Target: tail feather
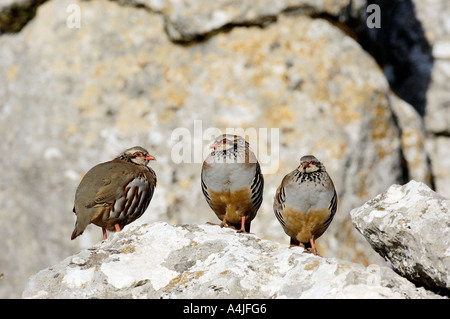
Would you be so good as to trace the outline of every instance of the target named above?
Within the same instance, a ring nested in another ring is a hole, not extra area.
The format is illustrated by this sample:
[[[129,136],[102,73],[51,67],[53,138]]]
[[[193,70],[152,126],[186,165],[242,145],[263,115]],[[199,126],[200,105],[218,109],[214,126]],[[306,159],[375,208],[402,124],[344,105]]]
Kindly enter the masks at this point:
[[[78,232],[76,226],[71,236],[71,240],[73,240],[77,237],[81,235],[83,232],[84,231]]]
[[[250,233],[250,229],[251,223],[249,222],[250,223],[245,223],[245,231],[248,233]]]
[[[290,245],[293,246],[300,246],[300,242],[296,239],[291,237],[290,240]],[[309,249],[312,248],[311,243],[309,242],[302,242],[301,244],[303,245],[305,249]]]
[[[76,211],[74,206],[73,211],[77,216],[77,217],[74,229],[71,236],[71,240],[73,240],[77,237],[81,235],[84,231],[89,223],[90,223],[90,219],[85,217],[86,216],[82,215],[80,216]]]

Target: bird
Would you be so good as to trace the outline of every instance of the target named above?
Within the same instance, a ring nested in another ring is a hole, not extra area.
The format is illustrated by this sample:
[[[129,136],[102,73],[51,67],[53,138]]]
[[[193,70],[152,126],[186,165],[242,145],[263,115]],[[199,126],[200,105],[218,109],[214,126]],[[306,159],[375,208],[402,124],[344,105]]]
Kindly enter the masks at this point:
[[[211,145],[211,152],[203,162],[201,173],[201,187],[205,198],[210,207],[221,221],[221,227],[233,227],[240,233],[250,233],[251,222],[255,217],[263,199],[264,180],[260,165],[254,153],[250,149],[249,144],[242,136],[231,134],[224,134],[217,137]]]
[[[319,238],[326,230],[332,221],[337,209],[337,194],[334,184],[325,167],[314,155],[306,155],[300,158],[300,165],[293,171],[285,176],[277,189],[274,199],[273,209],[276,217],[280,223],[284,231],[290,238],[290,246],[302,246],[308,252],[318,255],[315,245],[315,240]]]
[[[146,210],[152,198],[157,182],[156,174],[148,165],[149,161],[156,160],[154,156],[150,155],[147,150],[139,146],[135,146],[124,151],[112,160],[96,165],[87,172],[81,181],[76,191],[73,210],[76,216],[75,227],[71,236],[72,240],[81,235],[89,224],[92,223],[102,228],[103,238],[107,239],[106,230],[119,232],[128,224],[139,218]]]

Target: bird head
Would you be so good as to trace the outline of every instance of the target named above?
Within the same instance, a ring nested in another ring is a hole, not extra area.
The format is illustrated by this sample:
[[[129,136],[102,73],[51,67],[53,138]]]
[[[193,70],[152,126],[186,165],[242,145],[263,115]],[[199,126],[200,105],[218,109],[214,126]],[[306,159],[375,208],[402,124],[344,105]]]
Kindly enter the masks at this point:
[[[310,173],[315,172],[320,170],[324,170],[324,168],[322,164],[315,156],[311,155],[304,155],[300,160],[300,165],[298,168],[299,171],[303,173]]]
[[[146,165],[148,164],[150,160],[156,160],[156,158],[148,153],[148,151],[143,148],[139,146],[135,146],[126,150],[117,157],[128,162],[133,163],[139,165]]]
[[[237,150],[242,149],[246,147],[248,147],[248,143],[243,137],[236,135],[228,134],[224,134],[222,135],[217,137],[211,146],[215,153],[217,151],[222,151],[224,152],[232,150]]]

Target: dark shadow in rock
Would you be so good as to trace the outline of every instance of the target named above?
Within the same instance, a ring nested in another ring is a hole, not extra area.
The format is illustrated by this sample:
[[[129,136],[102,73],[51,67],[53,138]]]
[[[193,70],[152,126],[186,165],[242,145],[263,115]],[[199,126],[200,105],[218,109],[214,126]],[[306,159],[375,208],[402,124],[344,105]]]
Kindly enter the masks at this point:
[[[430,83],[433,66],[432,49],[425,36],[424,30],[416,15],[414,5],[411,0],[398,1],[386,0],[369,0],[366,5],[375,4],[380,7],[381,28],[368,28],[367,19],[374,11],[366,12],[365,21],[349,21],[348,25],[355,27],[359,24],[359,28],[353,28],[362,47],[371,54],[382,68],[388,80],[393,91],[415,108],[422,117],[425,113],[426,101],[426,94]],[[360,16],[364,20],[364,13]]]
[[[37,8],[48,0],[30,0],[22,3],[14,3],[8,7],[4,8],[0,13],[0,35],[4,33],[15,33],[21,31],[24,26],[36,15]]]

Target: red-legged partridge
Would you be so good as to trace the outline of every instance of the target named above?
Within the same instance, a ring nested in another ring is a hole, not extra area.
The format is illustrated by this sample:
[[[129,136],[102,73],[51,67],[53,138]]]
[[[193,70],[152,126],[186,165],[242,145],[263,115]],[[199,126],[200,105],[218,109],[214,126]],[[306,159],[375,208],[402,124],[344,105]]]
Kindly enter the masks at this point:
[[[119,231],[142,215],[146,210],[152,198],[157,180],[155,172],[147,165],[150,160],[156,160],[143,147],[137,146],[126,150],[116,158],[111,161],[99,164],[88,171],[80,183],[76,191],[73,211],[77,218],[74,230],[71,237],[72,240],[83,233],[88,224],[92,223],[102,228],[104,240],[107,238],[106,230],[111,231]]]
[[[317,250],[315,246],[315,240],[321,236],[326,230],[330,224],[336,212],[337,206],[337,194],[334,185],[323,164],[312,155],[307,155],[300,159],[300,165],[293,171],[285,176],[277,190],[274,200],[273,208],[275,215],[282,226],[285,232],[291,239],[290,241],[291,245],[299,245],[305,248],[310,248],[311,252],[317,255]]]
[[[221,226],[231,226],[239,230],[237,232],[250,232],[250,226],[251,222],[255,217],[262,201],[262,196],[264,184],[263,176],[261,172],[260,166],[255,155],[249,148],[249,144],[243,137],[235,135],[225,134],[215,139],[211,147],[212,149],[211,153],[206,159],[203,164],[201,174],[201,184],[202,190],[208,204],[222,222]]]

